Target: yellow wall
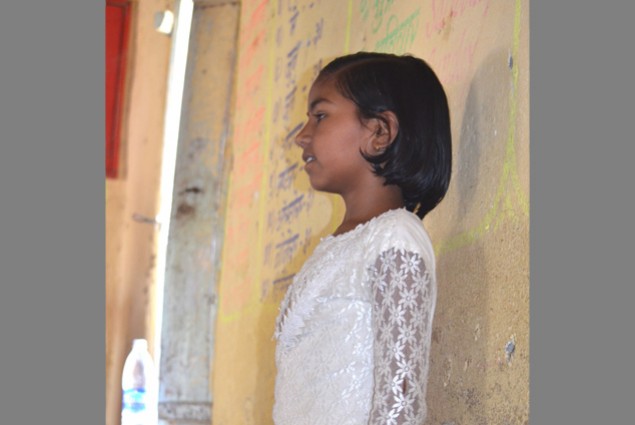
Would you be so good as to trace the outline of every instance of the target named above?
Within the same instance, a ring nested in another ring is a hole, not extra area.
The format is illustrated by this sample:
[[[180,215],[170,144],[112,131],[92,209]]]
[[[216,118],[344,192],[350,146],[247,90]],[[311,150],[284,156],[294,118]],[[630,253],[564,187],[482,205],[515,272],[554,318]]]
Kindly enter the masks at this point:
[[[414,54],[430,61],[447,89],[451,111],[455,161],[451,186],[445,201],[425,219],[437,253],[439,296],[434,326],[428,399],[430,424],[526,423],[528,419],[529,379],[529,145],[528,2],[517,0],[428,0],[408,1],[334,0],[246,0],[242,2],[231,151],[231,163],[213,371],[213,425],[270,424],[275,372],[273,330],[277,309],[291,278],[321,237],[333,231],[343,211],[339,199],[312,191],[299,163],[300,153],[291,140],[305,118],[305,97],[318,68],[337,55],[362,50],[376,50]],[[513,343],[516,349],[508,358],[505,348]]]

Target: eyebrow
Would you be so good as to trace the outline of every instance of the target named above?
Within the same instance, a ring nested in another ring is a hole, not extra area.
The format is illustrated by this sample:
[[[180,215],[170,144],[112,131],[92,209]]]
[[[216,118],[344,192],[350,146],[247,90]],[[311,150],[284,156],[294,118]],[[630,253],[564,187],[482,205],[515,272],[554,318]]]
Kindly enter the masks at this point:
[[[333,103],[333,102],[325,98],[316,98],[310,103],[309,107],[309,111],[311,111],[320,103],[324,102],[329,103]]]

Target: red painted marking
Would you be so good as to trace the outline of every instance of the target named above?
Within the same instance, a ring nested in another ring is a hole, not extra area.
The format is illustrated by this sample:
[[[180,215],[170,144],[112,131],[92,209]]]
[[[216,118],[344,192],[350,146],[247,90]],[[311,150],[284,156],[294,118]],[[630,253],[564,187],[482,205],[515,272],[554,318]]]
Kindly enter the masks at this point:
[[[107,0],[106,5],[106,14],[105,18],[106,28],[105,61],[105,103],[106,121],[105,130],[106,178],[117,178],[119,169],[121,128],[124,100],[126,94],[125,89],[130,24],[131,18],[131,1],[121,1]]]

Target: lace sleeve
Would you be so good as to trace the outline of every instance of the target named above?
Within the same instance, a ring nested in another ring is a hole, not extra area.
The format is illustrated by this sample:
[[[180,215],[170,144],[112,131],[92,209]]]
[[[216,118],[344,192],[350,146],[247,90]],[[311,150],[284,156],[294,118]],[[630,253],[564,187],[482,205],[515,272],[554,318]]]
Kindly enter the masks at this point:
[[[426,390],[432,317],[434,312],[436,293],[433,281],[424,261],[418,254],[393,248],[382,253],[371,268],[369,276],[373,295],[374,357],[374,386],[372,406],[369,424],[423,425],[426,415]]]

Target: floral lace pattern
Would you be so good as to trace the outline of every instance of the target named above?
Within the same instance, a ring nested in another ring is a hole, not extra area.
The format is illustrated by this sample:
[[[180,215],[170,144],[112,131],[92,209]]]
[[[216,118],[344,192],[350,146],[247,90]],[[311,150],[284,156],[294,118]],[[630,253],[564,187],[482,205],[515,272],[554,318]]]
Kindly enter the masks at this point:
[[[431,327],[436,297],[433,249],[419,218],[403,209],[387,212],[345,234],[324,238],[296,276],[281,305],[276,324],[276,360],[277,370],[273,416],[276,425],[327,425],[423,424],[426,416],[425,400]]]
[[[373,326],[375,333],[374,356],[374,386],[373,399],[370,424],[423,424],[426,416],[426,405],[425,400],[429,353],[430,328],[434,305],[434,300],[429,274],[421,257],[415,253],[392,249],[382,253],[370,270],[371,284],[374,296],[373,311]]]

